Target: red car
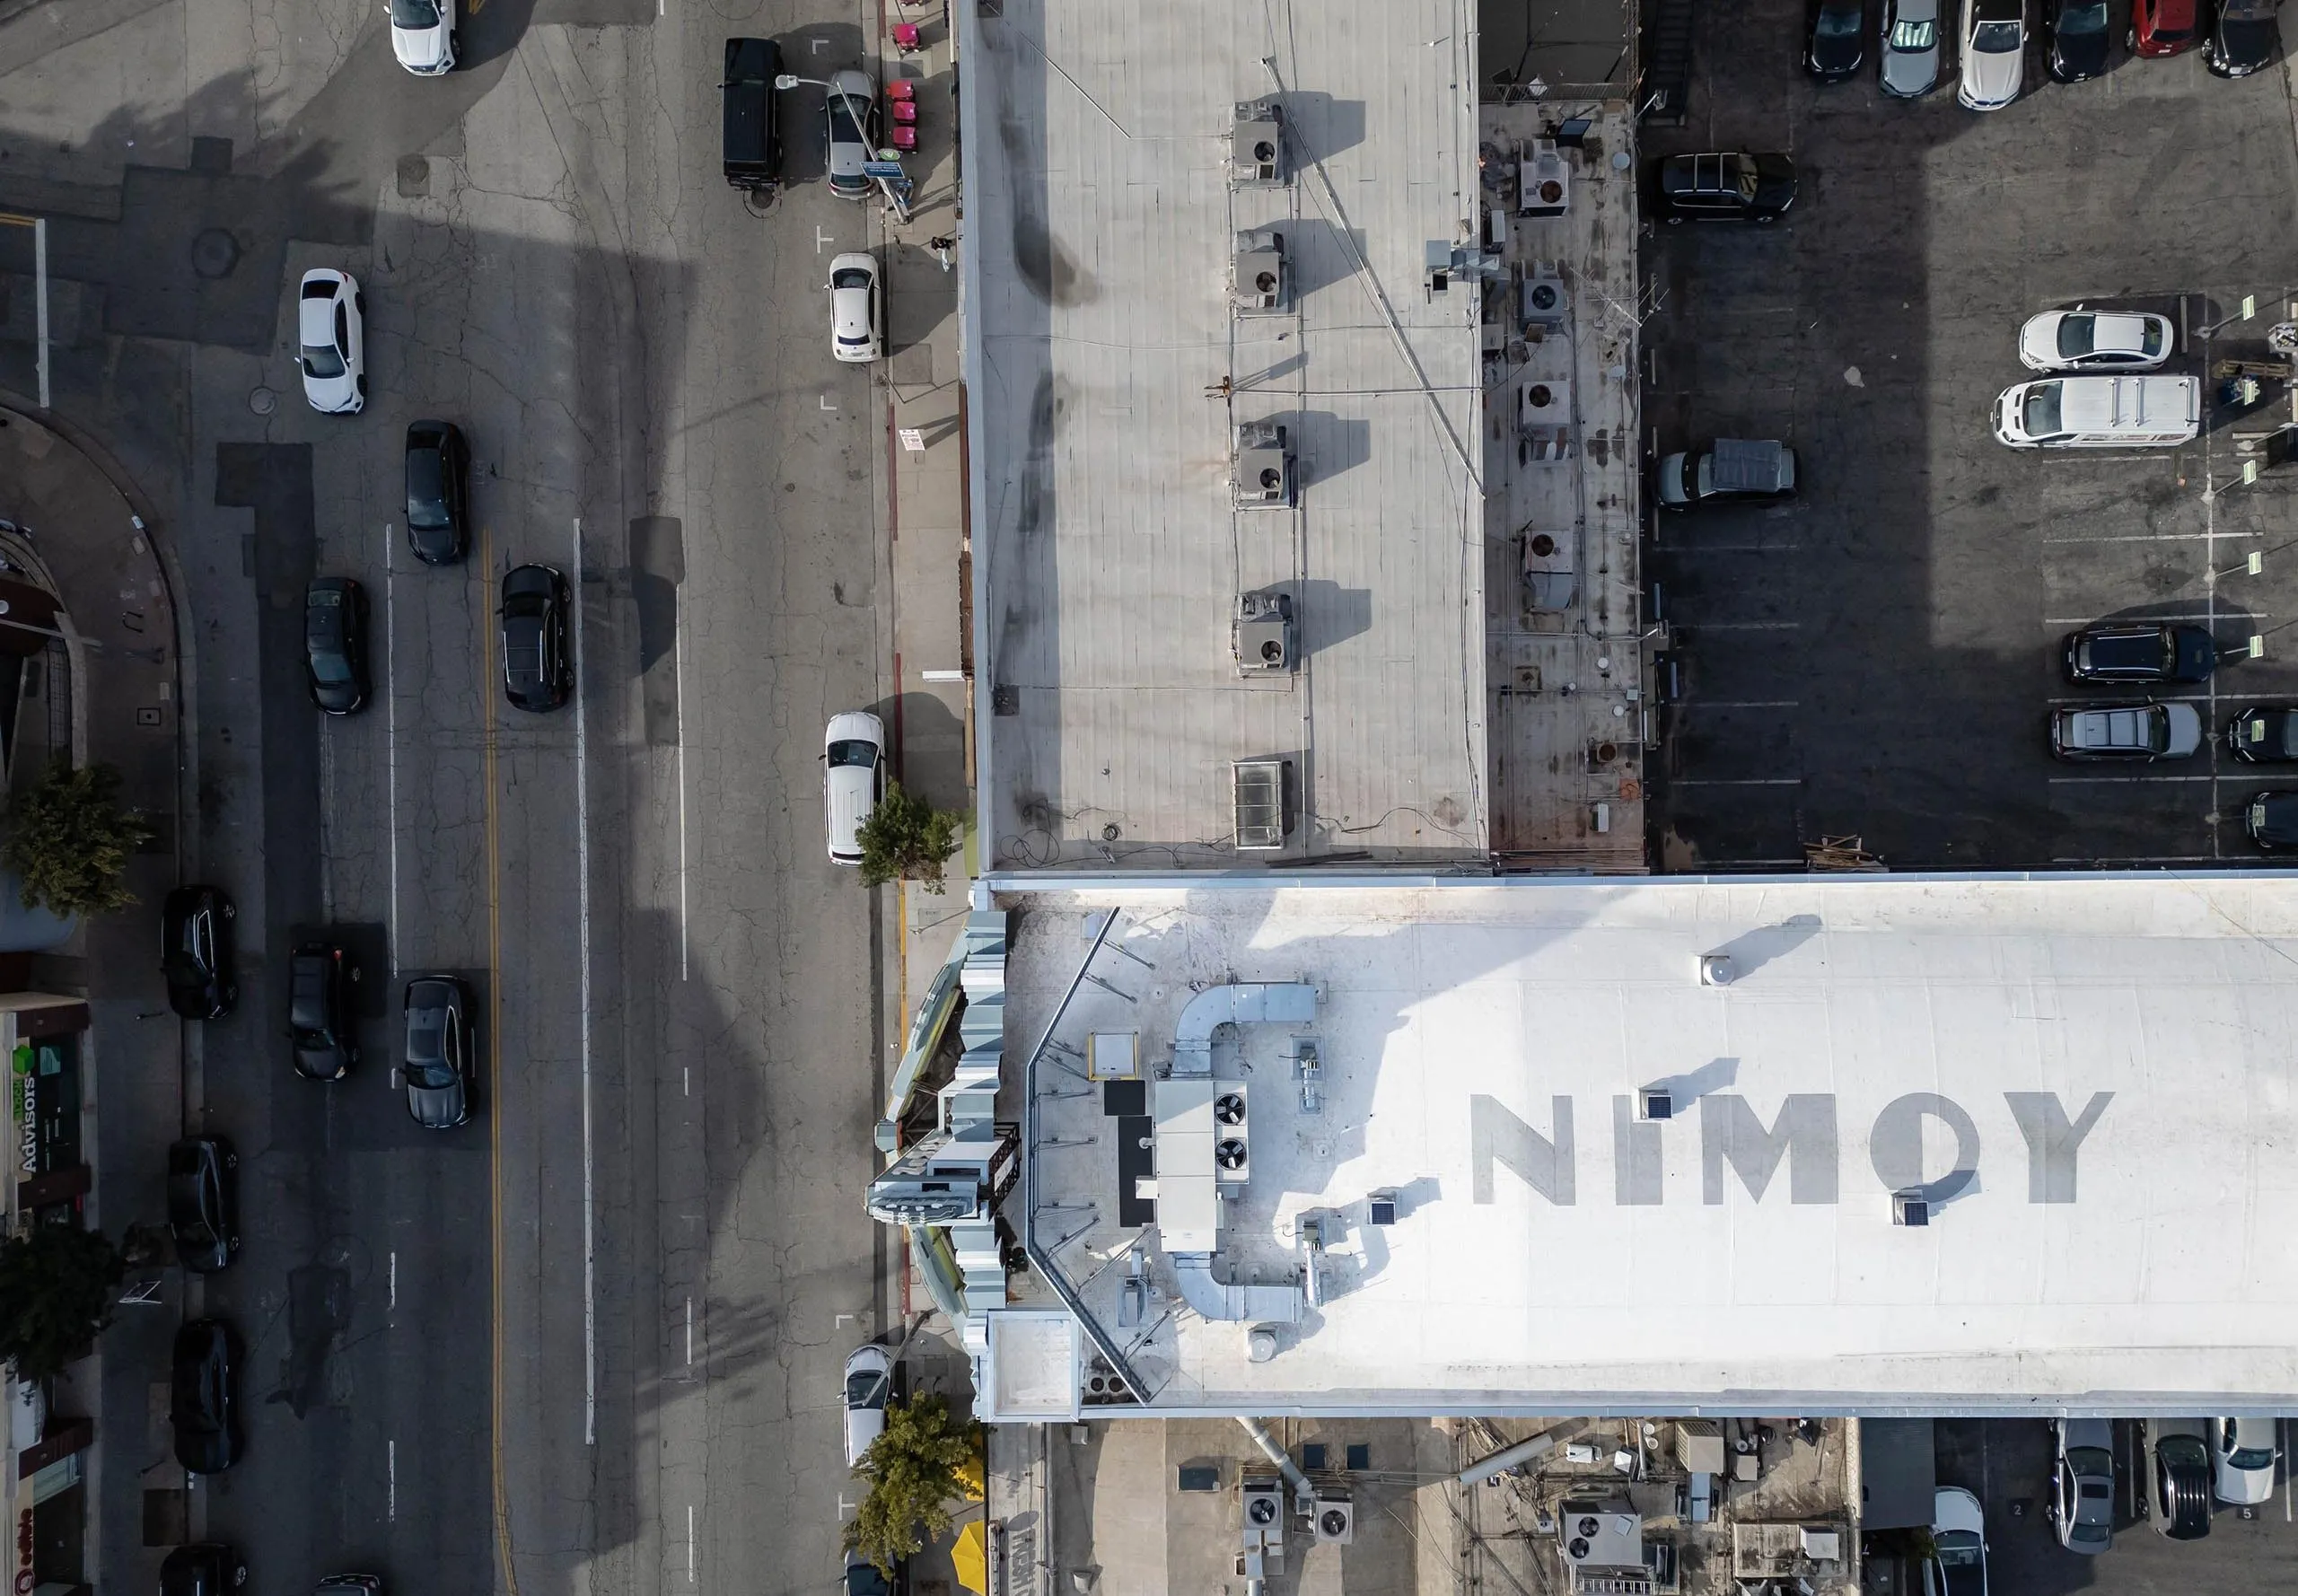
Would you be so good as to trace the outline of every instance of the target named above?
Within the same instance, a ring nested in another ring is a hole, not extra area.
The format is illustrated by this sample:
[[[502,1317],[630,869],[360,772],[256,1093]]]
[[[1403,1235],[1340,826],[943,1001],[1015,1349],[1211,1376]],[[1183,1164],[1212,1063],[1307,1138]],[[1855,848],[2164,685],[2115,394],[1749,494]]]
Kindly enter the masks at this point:
[[[2131,53],[2138,57],[2155,57],[2172,56],[2194,48],[2202,39],[2201,0],[2134,0],[2131,29],[2127,43]]]

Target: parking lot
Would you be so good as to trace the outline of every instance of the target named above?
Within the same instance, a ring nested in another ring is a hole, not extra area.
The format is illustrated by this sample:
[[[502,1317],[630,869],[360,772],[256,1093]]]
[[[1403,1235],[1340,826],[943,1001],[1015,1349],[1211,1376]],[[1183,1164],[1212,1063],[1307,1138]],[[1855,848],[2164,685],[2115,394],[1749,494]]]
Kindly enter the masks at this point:
[[[2045,1596],[2080,1590],[2109,1596],[2152,1596],[2154,1592],[2261,1592],[2298,1588],[2298,1531],[2287,1466],[2292,1425],[2282,1420],[2279,1441],[2285,1460],[2273,1500],[2253,1510],[2217,1505],[2207,1537],[2185,1542],[2169,1540],[2133,1513],[2132,1483],[2139,1479],[2136,1425],[2117,1421],[2115,1539],[2105,1554],[2086,1557],[2062,1549],[2045,1510],[2050,1498],[2054,1449],[2046,1420],[1940,1419],[1935,1425],[1938,1483],[1965,1486],[1979,1497],[1985,1511],[1988,1583],[1992,1591]]]
[[[1893,868],[2070,867],[2256,862],[2240,825],[2243,802],[2277,776],[2230,761],[2217,738],[2238,705],[2298,698],[2298,465],[2242,483],[2235,434],[2267,424],[2207,402],[2202,437],[2179,449],[2034,452],[2006,449],[1990,433],[1995,396],[2027,377],[2013,340],[2030,313],[2080,304],[2159,311],[2180,333],[2169,372],[2203,373],[2221,357],[2264,357],[2264,331],[2298,296],[2298,155],[2284,68],[2231,83],[2209,75],[2197,52],[2161,61],[2118,58],[2104,79],[2066,87],[2048,82],[2032,44],[2024,98],[1985,116],[1955,104],[1952,25],[1940,88],[1912,104],[1882,97],[1871,62],[1852,83],[1820,87],[1802,70],[1802,4],[1758,0],[1745,7],[1703,9],[1688,125],[1644,127],[1644,160],[1694,150],[1785,151],[1798,164],[1800,196],[1779,225],[1649,226],[1645,335],[1648,442],[1657,454],[1724,436],[1787,439],[1801,452],[1802,487],[1793,504],[1657,514],[1646,568],[1683,665],[1681,699],[1663,713],[1651,808],[1654,859],[1668,871],[1802,866],[1805,844],[1854,833]],[[2046,715],[2063,703],[2141,698],[2145,691],[2068,686],[2057,665],[2062,634],[2100,618],[2197,618],[2235,653],[2261,636],[2265,657],[2232,661],[2190,695],[2213,736],[2195,758],[2140,767],[2062,764],[2048,755]]]

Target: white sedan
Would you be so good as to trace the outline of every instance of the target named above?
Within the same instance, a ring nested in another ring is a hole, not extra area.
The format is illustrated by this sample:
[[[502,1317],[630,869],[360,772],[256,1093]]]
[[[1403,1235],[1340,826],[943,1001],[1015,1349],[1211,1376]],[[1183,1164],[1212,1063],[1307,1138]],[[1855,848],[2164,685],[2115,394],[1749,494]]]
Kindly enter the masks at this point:
[[[873,257],[866,253],[844,253],[832,259],[829,287],[832,294],[833,354],[840,362],[868,363],[881,357],[883,315],[879,267]]]
[[[1963,24],[1958,102],[1974,110],[1995,110],[2011,104],[2022,93],[2027,37],[2026,0],[1971,0]]]
[[[2243,1418],[2212,1418],[2207,1425],[2214,1464],[2213,1494],[2220,1502],[2233,1505],[2255,1505],[2270,1501],[2274,1491],[2277,1451],[2275,1443],[2276,1420],[2262,1417]]]
[[[393,55],[406,70],[417,75],[443,75],[452,71],[456,64],[456,0],[389,0],[385,9],[390,18]]]
[[[890,1396],[894,1364],[890,1349],[873,1342],[855,1349],[845,1364],[844,1435],[847,1468],[855,1466],[883,1431],[886,1407]]]
[[[314,410],[329,414],[355,414],[363,408],[367,387],[364,365],[364,298],[354,277],[332,268],[314,268],[302,278],[298,309],[299,364],[307,400]]]
[[[2096,311],[2079,307],[2072,311],[2047,311],[2027,320],[2019,336],[2019,355],[2022,364],[2036,371],[2144,372],[2159,368],[2173,350],[2172,327],[2167,317],[2153,313]]]

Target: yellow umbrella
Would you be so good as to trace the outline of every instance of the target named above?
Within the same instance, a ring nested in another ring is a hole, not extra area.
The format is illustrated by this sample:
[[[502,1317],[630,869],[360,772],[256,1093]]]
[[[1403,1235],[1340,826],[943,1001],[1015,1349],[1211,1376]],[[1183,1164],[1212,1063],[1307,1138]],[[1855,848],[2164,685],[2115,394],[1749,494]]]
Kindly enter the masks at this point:
[[[961,1586],[982,1596],[987,1596],[987,1524],[984,1520],[977,1519],[965,1523],[960,1530],[951,1554],[956,1579]]]

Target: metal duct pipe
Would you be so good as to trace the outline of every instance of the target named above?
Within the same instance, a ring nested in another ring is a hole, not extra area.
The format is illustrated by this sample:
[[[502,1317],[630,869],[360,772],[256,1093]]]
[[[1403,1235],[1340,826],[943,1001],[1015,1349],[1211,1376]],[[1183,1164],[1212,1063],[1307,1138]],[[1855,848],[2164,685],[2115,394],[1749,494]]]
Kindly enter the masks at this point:
[[[1477,1461],[1462,1470],[1455,1477],[1456,1484],[1472,1486],[1517,1465],[1540,1457],[1579,1433],[1583,1426],[1577,1421],[1556,1426]]]
[[[1267,1457],[1280,1471],[1294,1491],[1297,1510],[1305,1513],[1312,1510],[1314,1499],[1313,1488],[1306,1475],[1257,1420],[1240,1416],[1237,1420]]]

